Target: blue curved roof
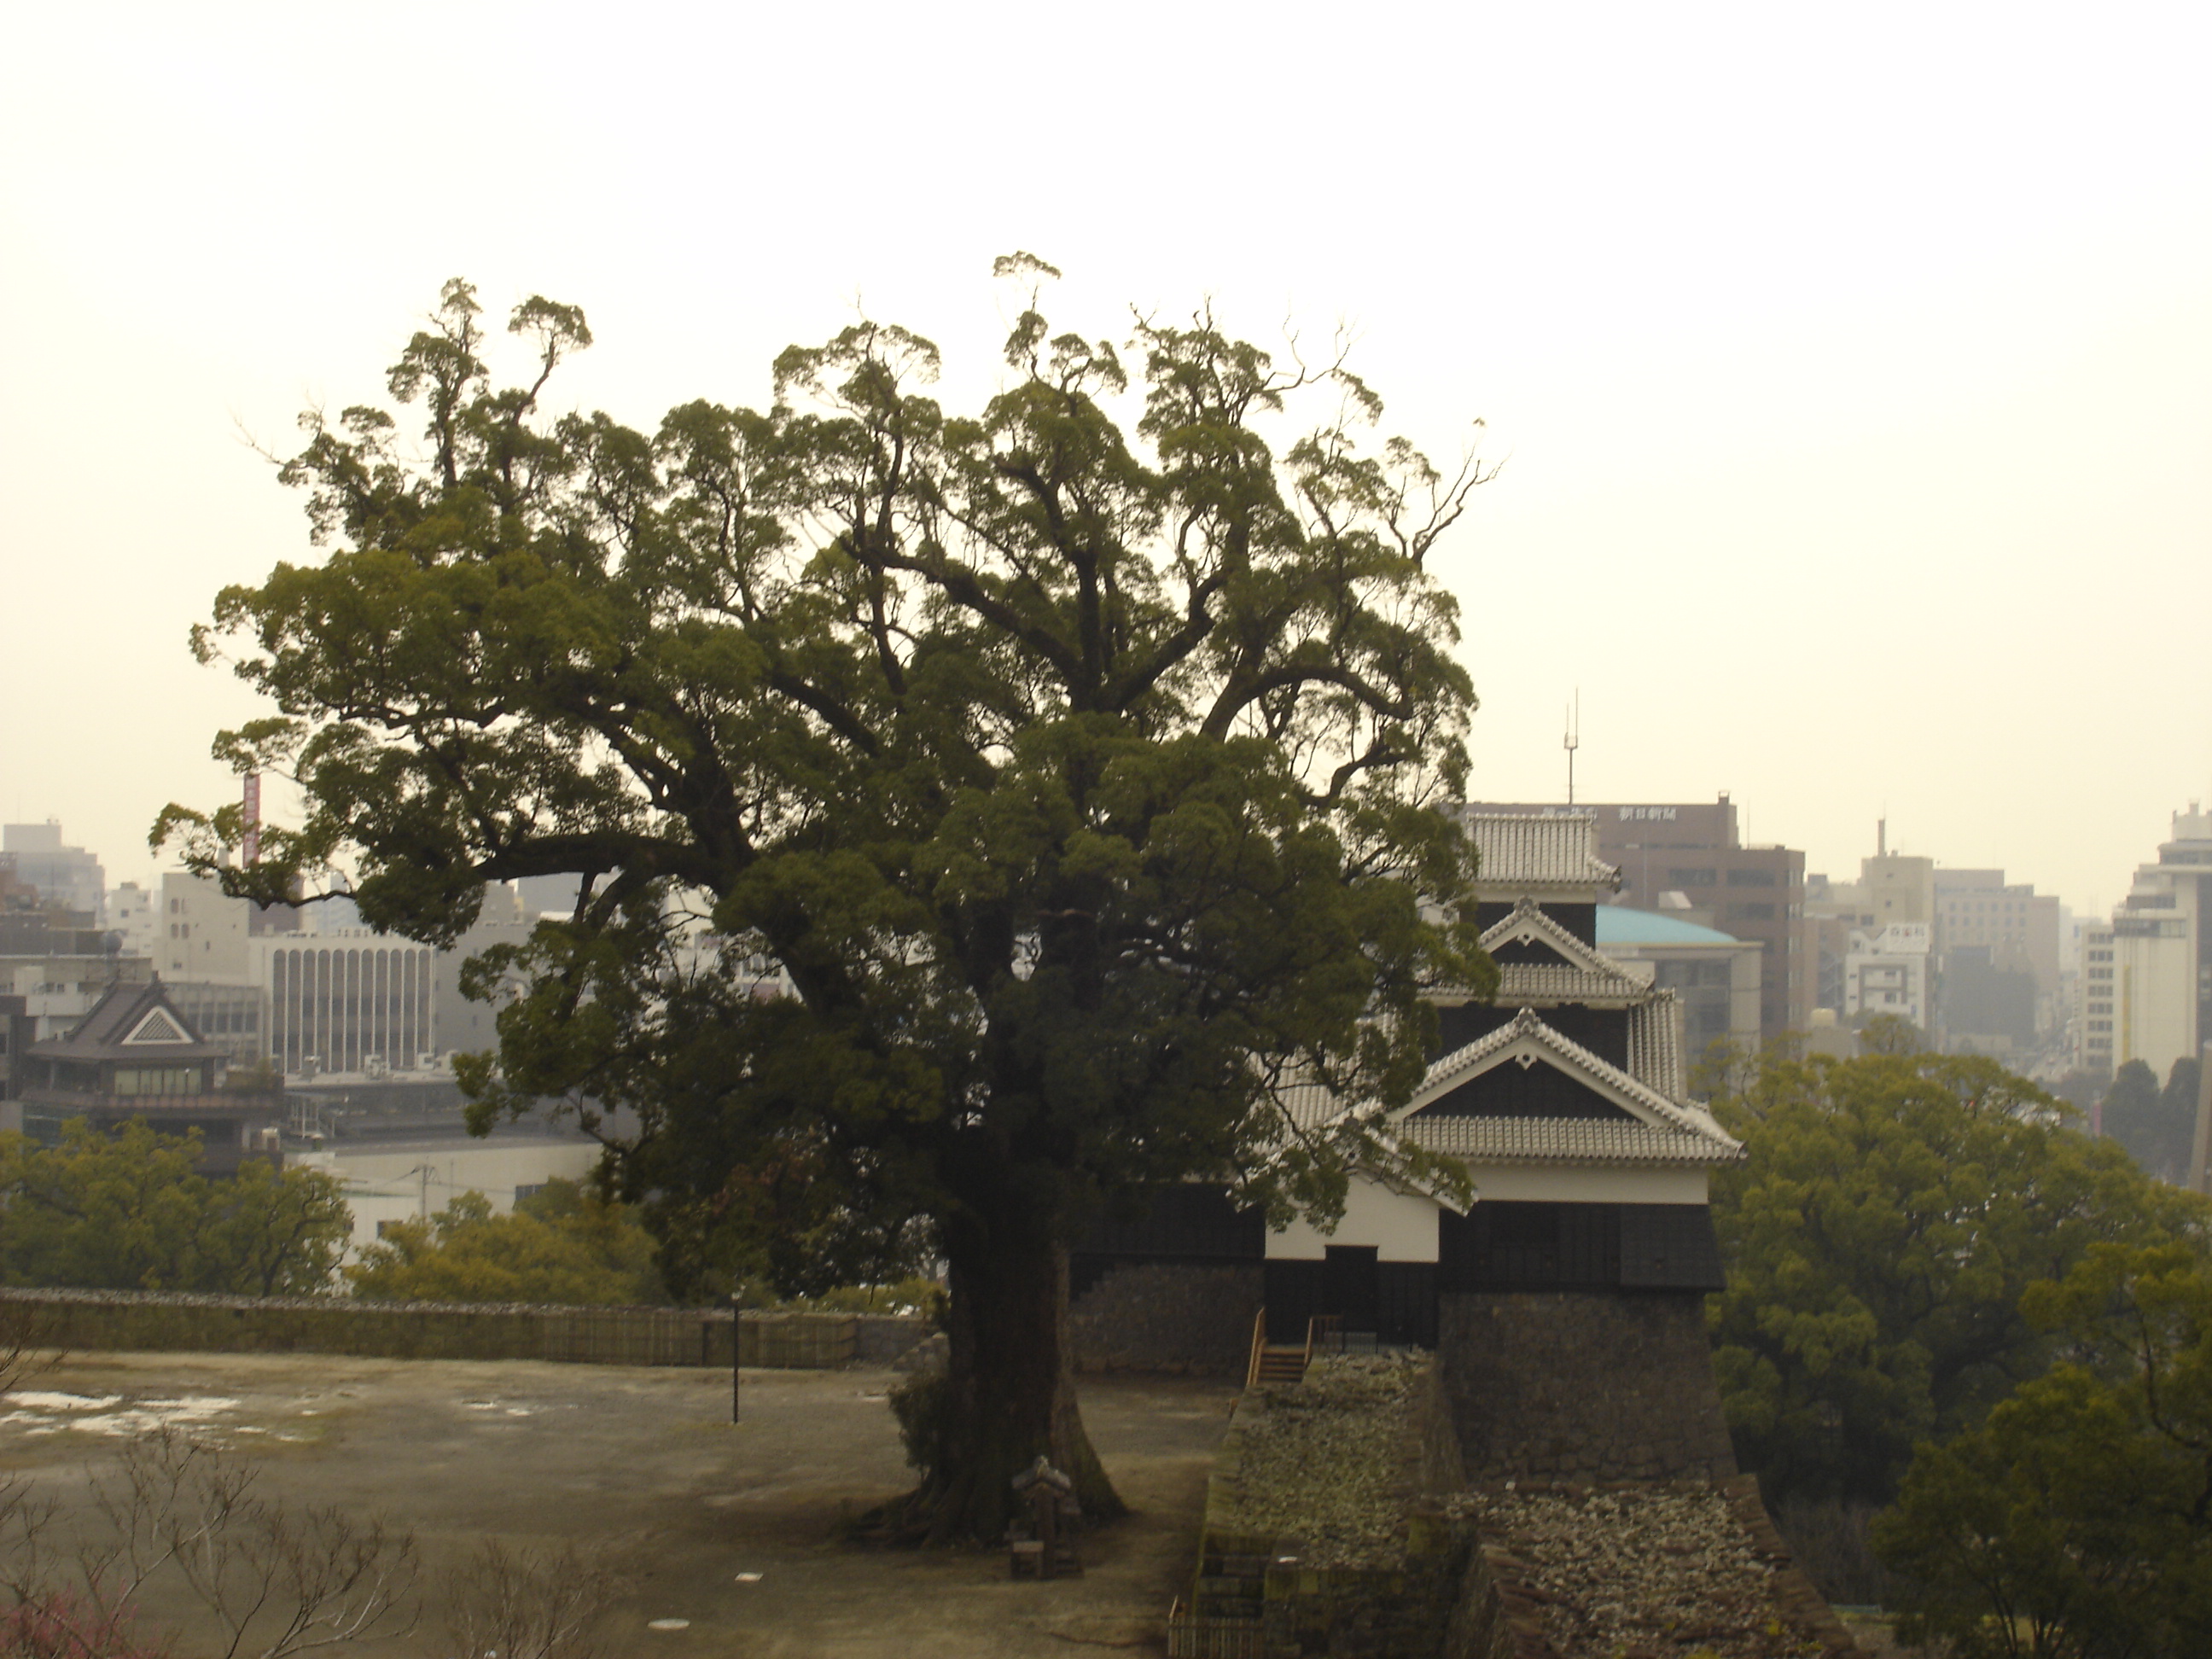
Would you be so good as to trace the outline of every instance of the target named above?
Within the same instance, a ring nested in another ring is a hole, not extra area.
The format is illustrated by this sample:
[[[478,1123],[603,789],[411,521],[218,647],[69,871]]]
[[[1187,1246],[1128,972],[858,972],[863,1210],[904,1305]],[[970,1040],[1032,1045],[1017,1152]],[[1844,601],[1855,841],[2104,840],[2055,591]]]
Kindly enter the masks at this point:
[[[1596,910],[1596,943],[1601,949],[1608,945],[1667,945],[1730,944],[1741,942],[1723,933],[1662,914],[1620,906],[1600,905]]]

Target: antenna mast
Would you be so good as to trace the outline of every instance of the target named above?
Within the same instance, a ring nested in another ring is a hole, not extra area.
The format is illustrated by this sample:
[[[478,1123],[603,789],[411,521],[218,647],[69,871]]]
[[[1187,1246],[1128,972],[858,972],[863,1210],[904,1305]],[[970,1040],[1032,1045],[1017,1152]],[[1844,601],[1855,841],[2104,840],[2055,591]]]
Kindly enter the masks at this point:
[[[1567,712],[1565,732],[1563,745],[1566,754],[1567,768],[1566,805],[1572,806],[1575,798],[1574,769],[1575,753],[1578,747],[1578,732],[1579,692],[1577,689]]]

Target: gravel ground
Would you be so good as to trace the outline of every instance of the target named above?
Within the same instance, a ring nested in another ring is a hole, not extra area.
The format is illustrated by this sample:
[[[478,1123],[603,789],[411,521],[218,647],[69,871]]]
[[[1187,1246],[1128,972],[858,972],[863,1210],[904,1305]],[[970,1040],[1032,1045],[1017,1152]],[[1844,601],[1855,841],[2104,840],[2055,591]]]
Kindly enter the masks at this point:
[[[1260,1410],[1239,1414],[1239,1484],[1231,1528],[1297,1540],[1302,1565],[1321,1568],[1387,1566],[1402,1554],[1404,1516],[1395,1492],[1402,1449],[1403,1409],[1419,1362],[1392,1355],[1344,1355],[1317,1358],[1301,1384],[1261,1391]]]
[[[1509,1486],[1474,1491],[1451,1501],[1456,1513],[1473,1517],[1484,1540],[1521,1563],[1523,1586],[1542,1603],[1545,1634],[1562,1659],[1652,1659],[1663,1656],[1710,1654],[1723,1659],[1770,1659],[1818,1653],[1818,1645],[1783,1625],[1776,1611],[1771,1565],[1759,1559],[1718,1491],[1657,1487],[1518,1492]]]

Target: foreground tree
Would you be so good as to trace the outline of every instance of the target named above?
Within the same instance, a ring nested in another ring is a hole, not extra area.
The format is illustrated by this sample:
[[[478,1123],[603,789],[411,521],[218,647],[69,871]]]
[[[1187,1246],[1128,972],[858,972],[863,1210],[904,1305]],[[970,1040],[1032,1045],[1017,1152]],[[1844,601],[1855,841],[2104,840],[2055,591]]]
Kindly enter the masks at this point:
[[[1893,1509],[1875,1523],[1876,1547],[1905,1577],[1906,1640],[1937,1639],[1963,1659],[2124,1659],[2212,1651],[2212,1268],[2197,1249],[2175,1245],[2136,1250],[2096,1246],[2062,1285],[2039,1285],[2027,1297],[2029,1315],[2066,1336],[2069,1357],[1995,1408],[1984,1424],[1947,1443],[1919,1448]]]
[[[770,410],[686,404],[647,435],[605,417],[542,414],[546,380],[590,335],[574,308],[530,299],[509,325],[535,351],[526,385],[495,386],[471,289],[455,282],[387,383],[427,416],[418,454],[385,409],[349,408],[286,466],[331,553],[220,596],[203,654],[227,649],[282,713],[218,742],[237,767],[289,771],[310,802],[298,832],[264,834],[258,866],[222,869],[238,820],[170,809],[161,827],[234,892],[270,896],[343,854],[367,921],[443,941],[467,925],[485,880],[571,872],[582,878],[575,916],[483,967],[529,981],[501,1019],[501,1054],[464,1075],[483,1113],[549,1093],[635,1111],[640,1129],[614,1144],[624,1190],[655,1197],[672,1271],[709,1253],[687,1245],[750,1207],[762,1169],[805,1171],[796,1202],[820,1252],[881,1260],[919,1226],[944,1254],[951,1287],[949,1381],[907,1519],[933,1537],[1000,1533],[1012,1474],[1042,1452],[1073,1473],[1094,1515],[1118,1506],[1081,1429],[1065,1334],[1068,1241],[1103,1207],[1189,1176],[1230,1182],[1273,1213],[1339,1204],[1353,1166],[1406,1162],[1372,1114],[1311,1133],[1277,1105],[1287,1082],[1316,1080],[1380,1108],[1405,1098],[1424,1069],[1426,985],[1487,986],[1467,893],[1470,852],[1446,805],[1462,793],[1470,684],[1452,659],[1456,611],[1425,562],[1483,476],[1470,462],[1445,478],[1401,441],[1360,449],[1379,403],[1340,362],[1282,368],[1213,323],[1134,320],[1135,386],[1114,345],[1048,329],[1036,297],[1050,269],[1023,255],[1000,264],[1024,291],[1003,392],[963,416],[924,395],[939,361],[927,339],[869,322],[778,358]],[[1322,402],[1319,424],[1272,444],[1295,395]],[[753,995],[745,963],[772,965],[789,994]]]
[[[1917,1440],[1958,1433],[2051,1361],[2056,1341],[2023,1307],[2032,1286],[2063,1279],[2100,1243],[2148,1243],[2203,1234],[2202,1201],[2146,1179],[2115,1145],[2081,1134],[2062,1104],[1990,1060],[1898,1051],[1848,1060],[1769,1059],[1744,1092],[1715,1104],[1750,1150],[1747,1162],[1716,1176],[1713,1215],[1729,1264],[1729,1287],[1714,1303],[1716,1364],[1739,1455],[1775,1503],[1800,1498],[1882,1503],[1893,1495]]]

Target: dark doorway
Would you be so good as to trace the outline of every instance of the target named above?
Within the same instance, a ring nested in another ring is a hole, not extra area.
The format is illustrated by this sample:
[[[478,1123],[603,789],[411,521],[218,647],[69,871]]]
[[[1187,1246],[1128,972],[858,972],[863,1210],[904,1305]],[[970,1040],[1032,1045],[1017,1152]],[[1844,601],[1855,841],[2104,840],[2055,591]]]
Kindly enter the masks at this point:
[[[1379,1310],[1378,1247],[1370,1246],[1329,1246],[1326,1247],[1323,1274],[1326,1311],[1340,1316],[1342,1329],[1350,1332],[1376,1333]]]

